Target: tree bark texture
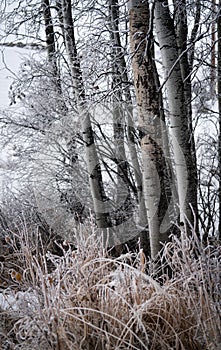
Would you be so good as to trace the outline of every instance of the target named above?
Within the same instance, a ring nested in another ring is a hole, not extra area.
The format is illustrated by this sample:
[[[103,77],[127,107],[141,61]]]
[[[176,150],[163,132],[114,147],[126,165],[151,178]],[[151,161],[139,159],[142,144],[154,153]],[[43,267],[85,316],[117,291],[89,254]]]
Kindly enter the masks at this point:
[[[147,221],[145,204],[142,189],[142,174],[138,158],[135,139],[134,135],[135,131],[133,117],[133,105],[130,90],[130,85],[127,72],[127,67],[125,59],[124,51],[122,47],[120,35],[119,30],[119,5],[118,0],[110,0],[110,8],[112,27],[111,25],[112,39],[114,44],[115,50],[115,55],[114,59],[117,72],[118,70],[118,81],[116,81],[116,85],[121,88],[121,97],[118,98],[118,101],[121,105],[121,111],[125,113],[126,118],[127,119],[123,121],[123,125],[126,122],[128,142],[128,146],[132,165],[135,177],[138,202],[139,206],[139,225],[144,227],[147,225]]]
[[[85,94],[80,63],[78,58],[74,32],[74,28],[72,15],[71,0],[62,0],[62,11],[65,45],[69,59],[74,93],[81,123],[83,139],[85,147],[87,168],[89,176],[89,180],[94,209],[96,217],[96,221],[98,228],[106,228],[110,226],[109,213],[108,209],[106,210],[107,197],[106,197],[103,184],[101,168],[97,151],[94,138],[94,133],[92,127],[91,118],[85,99]]]
[[[116,139],[119,133],[123,134],[123,129],[127,130],[127,143],[129,151],[132,168],[135,177],[136,189],[135,195],[137,199],[139,208],[139,219],[138,223],[139,227],[139,231],[140,245],[146,256],[150,256],[150,251],[147,227],[147,218],[146,209],[143,192],[142,179],[142,174],[137,152],[135,137],[135,130],[133,116],[133,106],[130,89],[130,84],[127,72],[127,65],[125,59],[125,53],[121,43],[119,27],[119,4],[118,0],[110,0],[109,4],[110,8],[111,26],[111,37],[115,50],[113,59],[114,59],[116,77],[115,82],[115,88],[117,89],[116,108],[116,117],[118,114],[118,118],[115,118]],[[125,157],[126,155],[125,149],[124,151]]]
[[[164,163],[162,149],[162,144],[161,125],[159,113],[159,99],[156,86],[152,58],[152,34],[149,30],[150,18],[149,1],[130,1],[128,6],[129,10],[130,32],[130,41],[132,60],[132,65],[134,77],[134,83],[137,103],[139,118],[139,125],[141,133],[141,144],[143,164],[143,187],[148,220],[151,254],[154,259],[160,250],[160,225],[166,210],[164,203],[161,199],[165,192],[163,177]]]
[[[186,9],[187,5],[186,0],[180,0],[175,9],[175,29],[177,41],[179,59],[181,74],[183,82],[185,102],[188,124],[191,153],[193,161],[193,171],[194,175],[192,179],[193,184],[192,188],[196,189],[193,193],[192,200],[191,204],[194,210],[196,218],[196,228],[198,232],[198,220],[197,199],[198,177],[197,178],[196,152],[194,136],[192,117],[192,106],[191,102],[192,98],[191,72],[191,67],[189,62],[188,53],[187,43],[188,39],[188,32],[187,13]]]
[[[121,45],[120,41],[119,28],[119,9],[118,0],[110,0],[109,4],[110,24],[110,35],[112,51],[112,89],[113,93],[112,97],[113,115],[113,120],[114,142],[115,152],[114,156],[117,166],[117,188],[116,201],[117,207],[122,203],[123,203],[127,197],[129,203],[131,199],[132,201],[131,192],[132,189],[129,168],[129,164],[127,160],[125,148],[125,114],[123,106],[123,101],[122,70],[122,62],[123,54]],[[126,212],[122,215],[125,217]]]
[[[176,39],[174,23],[170,15],[167,1],[160,0],[156,0],[155,5],[155,22],[157,35],[160,47],[165,74],[169,111],[170,130],[172,141],[176,174],[179,201],[180,219],[183,224],[187,227],[194,226],[194,216],[192,210],[196,213],[197,211],[197,193],[196,170],[196,163],[191,150],[191,139],[193,136],[189,127],[189,123],[186,103],[184,85],[179,60],[179,54]]]
[[[48,61],[50,62],[52,70],[53,78],[52,80],[55,86],[55,89],[58,94],[61,94],[61,84],[58,66],[57,63],[56,47],[56,43],[54,27],[51,12],[50,1],[48,0],[42,0],[42,4],[44,20],[45,27],[46,43],[48,57]]]

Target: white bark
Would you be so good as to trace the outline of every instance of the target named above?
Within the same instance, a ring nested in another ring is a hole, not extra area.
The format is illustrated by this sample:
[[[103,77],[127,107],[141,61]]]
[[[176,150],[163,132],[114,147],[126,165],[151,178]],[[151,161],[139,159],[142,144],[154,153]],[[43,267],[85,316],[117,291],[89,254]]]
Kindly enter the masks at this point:
[[[127,112],[127,119],[128,141],[128,147],[129,149],[131,162],[133,167],[135,179],[136,180],[137,192],[138,199],[139,205],[139,224],[140,226],[145,228],[147,224],[147,215],[145,203],[143,190],[142,173],[140,165],[137,154],[137,150],[136,145],[133,134],[131,135],[133,132],[134,127],[134,123],[132,117],[133,110],[132,106],[132,102],[133,101],[129,100],[129,103],[131,103],[131,108],[127,107],[128,111]]]
[[[177,182],[179,202],[180,216],[181,221],[184,223],[188,222],[193,223],[193,218],[190,206],[189,204],[193,202],[193,189],[191,189],[191,183],[195,175],[194,168],[195,164],[191,154],[191,147],[190,140],[193,135],[191,135],[189,130],[183,83],[180,66],[178,59],[179,58],[173,22],[170,16],[167,2],[160,0],[155,1],[155,18],[156,30],[161,52],[165,75],[169,109],[170,127],[170,132],[171,132]]]
[[[161,185],[158,172],[159,162],[158,158],[159,154],[157,149],[161,141],[160,124],[160,120],[158,117],[159,108],[151,55],[150,51],[146,56],[146,42],[145,38],[149,28],[149,5],[148,1],[131,1],[129,5],[130,27],[130,39],[131,53],[133,58],[132,63],[136,96],[139,116],[139,124],[141,129],[144,134],[141,141],[143,164],[143,186],[148,222],[150,241],[151,253],[152,259],[156,256],[160,249],[160,231],[159,204],[161,192]]]
[[[122,126],[122,132],[125,128],[125,121],[127,130],[128,146],[132,168],[134,172],[137,195],[139,210],[139,217],[138,221],[140,242],[142,248],[146,255],[149,255],[149,247],[147,227],[147,216],[143,192],[142,175],[140,164],[138,158],[137,150],[134,133],[135,129],[133,118],[133,106],[131,96],[129,79],[127,73],[127,67],[119,33],[119,27],[118,0],[109,0],[110,7],[111,27],[111,37],[113,44],[115,55],[113,55],[113,61],[116,72],[116,84],[118,93],[116,97],[116,108],[115,123],[119,125],[119,122]],[[119,155],[119,158],[127,160],[124,145],[119,143],[119,147],[115,149]],[[140,230],[142,226],[143,230]],[[123,138],[121,139],[124,143]]]
[[[127,68],[121,42],[119,31],[119,25],[118,0],[110,0],[110,9],[111,25],[110,30],[113,49],[113,84],[114,94],[113,98],[114,114],[113,119],[114,127],[116,159],[121,159],[122,169],[129,181],[129,164],[126,157],[124,133],[125,127],[125,117],[127,117],[128,145],[132,163],[134,169],[140,213],[140,220],[139,225],[145,227],[147,223],[147,217],[145,221],[146,212],[142,192],[142,175],[138,159],[136,147],[129,130],[131,130],[134,126],[132,117],[133,111],[133,107],[131,98],[128,78],[127,73]],[[124,197],[122,185],[123,185],[127,184],[127,193],[130,189],[126,177],[124,182],[119,181],[118,185],[119,189],[119,193],[118,197]],[[124,98],[127,100],[125,104]]]
[[[104,191],[99,159],[94,140],[91,118],[85,99],[84,85],[83,84],[82,75],[78,58],[74,35],[73,22],[71,10],[71,0],[62,0],[62,7],[63,23],[66,49],[69,59],[72,78],[73,88],[79,114],[79,119],[81,123],[83,138],[85,144],[86,160],[90,186],[96,218],[96,221],[99,228],[107,228],[109,225],[108,216],[109,218],[108,209],[105,204],[106,198]]]

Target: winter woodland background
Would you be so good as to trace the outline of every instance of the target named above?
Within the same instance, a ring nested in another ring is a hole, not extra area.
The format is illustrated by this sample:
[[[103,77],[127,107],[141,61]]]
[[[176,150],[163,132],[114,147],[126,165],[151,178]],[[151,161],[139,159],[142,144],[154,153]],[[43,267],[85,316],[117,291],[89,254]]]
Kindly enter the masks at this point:
[[[163,1],[118,0],[82,1],[63,0],[15,1],[1,1],[0,48],[1,52],[0,137],[1,150],[0,171],[1,184],[0,203],[0,250],[2,302],[1,340],[3,349],[34,348],[33,338],[45,349],[217,349],[220,345],[220,291],[221,170],[221,2],[214,0],[198,1],[185,0]],[[27,318],[21,311],[19,305],[28,310]],[[173,301],[178,313],[174,319]],[[119,308],[114,307],[116,300],[122,304]]]

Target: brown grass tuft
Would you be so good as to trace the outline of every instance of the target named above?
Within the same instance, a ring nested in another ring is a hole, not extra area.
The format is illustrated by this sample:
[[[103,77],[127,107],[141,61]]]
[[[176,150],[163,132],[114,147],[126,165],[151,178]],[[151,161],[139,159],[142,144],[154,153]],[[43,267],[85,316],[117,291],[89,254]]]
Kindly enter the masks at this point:
[[[143,349],[154,350],[168,349],[180,350],[217,350],[221,348],[220,297],[220,245],[204,247],[195,236],[191,238],[183,237],[179,240],[175,237],[164,247],[161,256],[164,265],[172,271],[172,277],[162,276],[159,281],[153,274],[144,274],[144,258],[142,252],[136,255],[128,254],[112,259],[103,248],[101,242],[96,236],[96,231],[82,226],[76,237],[77,251],[64,251],[64,256],[60,257],[49,253],[32,253],[26,236],[20,236],[20,250],[14,250],[14,264],[2,263],[2,270],[14,268],[15,273],[19,273],[19,280],[13,279],[7,281],[7,286],[1,295],[5,302],[0,311],[0,339],[1,349],[16,349],[97,350]],[[10,271],[4,271],[5,276],[10,276]],[[152,269],[151,263],[147,268]]]

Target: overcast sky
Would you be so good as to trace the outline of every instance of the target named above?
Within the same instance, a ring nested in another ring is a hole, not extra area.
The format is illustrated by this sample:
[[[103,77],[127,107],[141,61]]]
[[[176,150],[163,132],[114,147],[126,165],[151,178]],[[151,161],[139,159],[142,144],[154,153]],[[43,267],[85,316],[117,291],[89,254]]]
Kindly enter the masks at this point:
[[[15,47],[3,47],[3,45],[0,49],[0,109],[7,107],[9,104],[8,94],[9,88],[13,80],[13,75],[15,78],[15,75],[18,71],[20,63],[21,63],[22,55],[24,55],[24,49]]]
[[[0,111],[7,108],[10,103],[8,96],[8,92],[11,84],[15,76],[16,72],[18,72],[22,57],[24,53],[24,49],[20,48],[12,47],[5,47],[1,46],[0,49]],[[5,168],[5,163],[7,159],[6,153],[0,147],[0,168]],[[0,186],[1,184],[2,178],[0,174]]]

